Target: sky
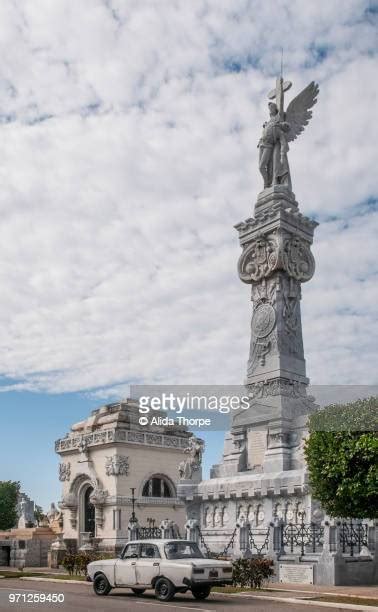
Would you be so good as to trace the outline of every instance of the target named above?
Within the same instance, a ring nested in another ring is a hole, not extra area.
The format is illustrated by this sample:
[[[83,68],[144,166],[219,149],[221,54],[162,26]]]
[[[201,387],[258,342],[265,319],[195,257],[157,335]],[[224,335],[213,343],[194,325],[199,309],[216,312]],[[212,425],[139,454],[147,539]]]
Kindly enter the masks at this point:
[[[257,142],[267,114],[267,94],[274,86],[284,48],[284,77],[293,82],[287,102],[314,79],[321,88],[311,121],[302,135],[290,145],[289,157],[294,191],[302,212],[318,221],[313,248],[316,264],[315,276],[302,290],[303,332],[308,375],[314,384],[376,384],[377,278],[376,236],[378,229],[377,119],[377,3],[360,0],[193,0],[77,0],[2,0],[0,7],[0,184],[0,405],[1,415],[0,479],[20,479],[24,490],[45,507],[60,496],[53,442],[98,405],[128,396],[129,384],[241,384],[245,375],[251,315],[250,288],[239,281],[235,267],[240,253],[235,224],[250,216],[262,183],[257,167]],[[206,467],[218,459],[222,443],[220,437],[209,440]]]

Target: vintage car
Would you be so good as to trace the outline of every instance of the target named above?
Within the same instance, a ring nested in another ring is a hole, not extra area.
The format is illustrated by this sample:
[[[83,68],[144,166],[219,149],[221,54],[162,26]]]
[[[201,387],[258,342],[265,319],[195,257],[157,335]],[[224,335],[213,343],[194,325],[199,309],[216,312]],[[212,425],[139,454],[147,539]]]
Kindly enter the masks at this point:
[[[210,593],[212,587],[216,585],[221,586],[232,583],[232,566],[231,562],[204,558],[196,542],[184,540],[162,540],[141,540],[129,542],[124,548],[119,558],[94,561],[88,564],[87,569],[88,580],[93,581],[94,592],[98,595],[107,595],[112,588],[124,587],[129,588],[137,595],[142,595],[146,589],[154,588],[156,597],[161,601],[170,601],[176,593],[184,593],[190,589],[195,599],[205,599]]]

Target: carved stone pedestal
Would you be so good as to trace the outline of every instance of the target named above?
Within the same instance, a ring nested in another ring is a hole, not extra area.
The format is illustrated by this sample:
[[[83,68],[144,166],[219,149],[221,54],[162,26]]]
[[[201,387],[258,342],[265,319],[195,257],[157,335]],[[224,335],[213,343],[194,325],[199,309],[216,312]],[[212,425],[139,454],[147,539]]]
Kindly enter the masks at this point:
[[[253,303],[250,350],[245,384],[251,399],[249,409],[237,415],[233,423],[232,435],[239,440],[243,432],[248,446],[249,466],[261,465],[265,472],[289,470],[291,466],[291,450],[300,435],[301,416],[306,415],[314,408],[313,403],[306,395],[307,380],[303,346],[300,306],[301,294],[301,284],[311,279],[316,265],[310,249],[317,223],[301,214],[293,193],[283,186],[277,185],[261,192],[255,208],[255,216],[236,225],[243,251],[238,264],[240,280],[251,285],[251,299]],[[261,455],[261,441],[257,449],[253,442],[251,432],[261,430],[265,435],[265,449],[263,461],[254,462],[253,454]]]

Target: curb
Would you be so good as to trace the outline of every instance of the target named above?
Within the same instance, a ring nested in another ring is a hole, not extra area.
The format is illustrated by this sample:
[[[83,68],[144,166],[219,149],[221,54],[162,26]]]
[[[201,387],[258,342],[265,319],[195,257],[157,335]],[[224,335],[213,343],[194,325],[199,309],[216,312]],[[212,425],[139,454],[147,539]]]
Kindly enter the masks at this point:
[[[298,589],[282,588],[283,589],[278,588],[274,588],[268,587],[268,591],[281,592],[296,593],[306,595],[324,596],[328,596],[358,598],[362,600],[365,599],[374,599],[378,596],[372,596],[356,594],[346,593],[333,592],[317,591],[307,591]]]
[[[314,601],[296,598],[288,598],[268,596],[260,596],[246,595],[242,594],[237,596],[243,598],[260,599],[272,601],[279,601],[280,603],[297,604],[314,606],[327,607],[341,609],[341,605],[343,610],[354,610],[362,612],[373,612],[378,609],[378,607],[374,606],[370,606],[355,604],[340,603],[332,602],[328,602]]]
[[[82,581],[77,580],[49,578],[31,577],[21,577],[18,579],[26,581],[47,582],[57,583],[64,584],[82,584],[90,586],[92,584],[84,580]]]

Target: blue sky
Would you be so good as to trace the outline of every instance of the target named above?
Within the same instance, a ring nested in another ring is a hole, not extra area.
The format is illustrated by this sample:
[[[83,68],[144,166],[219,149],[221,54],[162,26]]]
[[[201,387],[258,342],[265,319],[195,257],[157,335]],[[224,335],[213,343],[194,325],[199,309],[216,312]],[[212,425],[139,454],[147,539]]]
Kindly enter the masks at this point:
[[[187,2],[147,0],[17,1],[0,2],[0,127],[2,134],[0,156],[0,407],[4,415],[1,421],[0,478],[21,479],[26,492],[45,505],[59,497],[53,441],[95,406],[127,396],[129,384],[240,384],[244,378],[248,352],[251,309],[249,290],[237,278],[236,265],[240,250],[233,225],[250,216],[262,184],[257,168],[257,142],[267,114],[267,92],[273,88],[284,46],[284,75],[293,82],[287,101],[314,79],[320,84],[319,100],[305,132],[290,147],[289,157],[294,190],[302,212],[319,220],[313,248],[317,266],[314,278],[303,287],[302,316],[308,375],[314,384],[376,384],[377,281],[376,238],[378,230],[376,152],[377,135],[377,4],[363,0],[332,0],[320,3],[295,0],[210,0]],[[207,466],[221,453],[221,436],[213,437],[205,454]]]
[[[80,393],[70,393],[53,395],[33,392],[6,392],[1,395],[1,405],[6,417],[2,427],[2,442],[0,451],[1,467],[0,477],[4,480],[15,480],[21,482],[24,490],[33,496],[36,502],[47,509],[52,501],[57,501],[60,497],[60,484],[57,477],[58,457],[54,452],[54,440],[64,436],[72,424],[86,417],[91,410],[99,406],[98,400]],[[208,474],[210,466],[218,461],[222,450],[223,436],[222,432],[201,433],[202,438],[206,439],[207,451],[203,469],[204,475]]]

